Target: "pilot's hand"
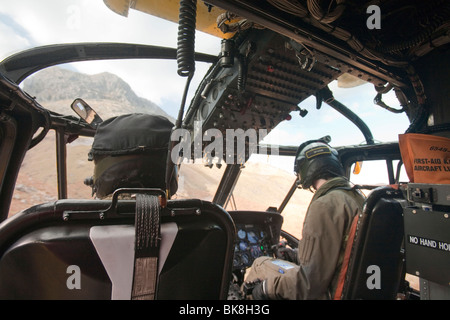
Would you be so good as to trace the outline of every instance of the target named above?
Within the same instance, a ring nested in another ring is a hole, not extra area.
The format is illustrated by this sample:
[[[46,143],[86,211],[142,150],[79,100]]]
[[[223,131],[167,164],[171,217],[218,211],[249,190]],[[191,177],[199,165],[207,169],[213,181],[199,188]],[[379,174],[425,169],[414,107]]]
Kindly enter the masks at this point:
[[[272,246],[272,249],[276,258],[284,260],[298,264],[298,251],[289,247],[286,247],[286,243],[284,242],[280,242],[279,244]]]
[[[253,300],[268,300],[268,297],[265,291],[265,281],[261,281],[254,287],[251,295]]]

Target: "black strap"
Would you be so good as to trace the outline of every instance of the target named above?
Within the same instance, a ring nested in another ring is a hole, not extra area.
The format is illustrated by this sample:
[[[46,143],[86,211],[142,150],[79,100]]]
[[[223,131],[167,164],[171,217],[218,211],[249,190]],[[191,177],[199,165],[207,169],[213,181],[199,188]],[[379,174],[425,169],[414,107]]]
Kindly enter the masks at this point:
[[[161,237],[160,222],[160,202],[158,196],[146,194],[136,194],[136,201],[135,236],[135,254],[134,271],[132,292],[131,296],[132,300],[152,300],[156,299],[158,276],[158,260]]]

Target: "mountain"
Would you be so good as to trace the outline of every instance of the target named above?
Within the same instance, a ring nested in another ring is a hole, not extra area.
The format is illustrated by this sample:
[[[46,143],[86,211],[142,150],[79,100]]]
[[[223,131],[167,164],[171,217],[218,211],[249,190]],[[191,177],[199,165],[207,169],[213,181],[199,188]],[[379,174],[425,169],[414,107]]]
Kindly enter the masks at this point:
[[[70,107],[71,102],[76,98],[81,98],[87,102],[104,120],[115,115],[129,113],[145,113],[162,115],[174,122],[173,116],[171,117],[157,105],[151,101],[138,96],[126,82],[116,75],[107,72],[91,75],[81,73],[58,67],[52,67],[43,70],[24,81],[24,91],[35,97],[41,105],[53,111],[63,114],[74,114]]]

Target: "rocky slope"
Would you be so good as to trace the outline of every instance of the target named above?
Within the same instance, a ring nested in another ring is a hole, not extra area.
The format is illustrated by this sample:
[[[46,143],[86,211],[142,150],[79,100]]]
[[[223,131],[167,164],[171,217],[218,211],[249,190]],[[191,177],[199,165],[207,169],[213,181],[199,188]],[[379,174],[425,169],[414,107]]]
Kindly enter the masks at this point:
[[[104,120],[114,115],[136,112],[163,115],[174,121],[175,120],[157,105],[151,101],[137,96],[129,85],[116,75],[106,72],[94,75],[89,75],[80,73],[59,67],[51,67],[43,70],[24,81],[24,91],[35,97],[44,107],[61,114],[72,114],[70,107],[71,102],[76,98],[82,98],[96,110]]]

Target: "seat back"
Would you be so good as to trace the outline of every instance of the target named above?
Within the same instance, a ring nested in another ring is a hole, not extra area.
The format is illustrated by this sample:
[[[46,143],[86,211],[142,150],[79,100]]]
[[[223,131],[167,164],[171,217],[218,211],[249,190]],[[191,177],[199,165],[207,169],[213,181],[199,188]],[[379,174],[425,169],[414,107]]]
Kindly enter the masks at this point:
[[[35,206],[7,220],[0,225],[0,299],[130,299],[133,279],[134,249],[135,230],[134,223],[135,200],[119,200],[114,211],[106,210],[112,205],[110,200],[60,200],[55,202]],[[234,248],[235,228],[230,215],[220,207],[209,202],[197,200],[170,200],[161,213],[161,240],[159,260],[157,299],[226,299],[231,275]]]
[[[341,298],[346,299],[395,299],[399,288],[403,265],[402,245],[404,234],[402,208],[403,196],[401,192],[390,187],[381,187],[373,190],[365,202],[362,214],[359,218],[355,235],[351,244],[351,252]]]

